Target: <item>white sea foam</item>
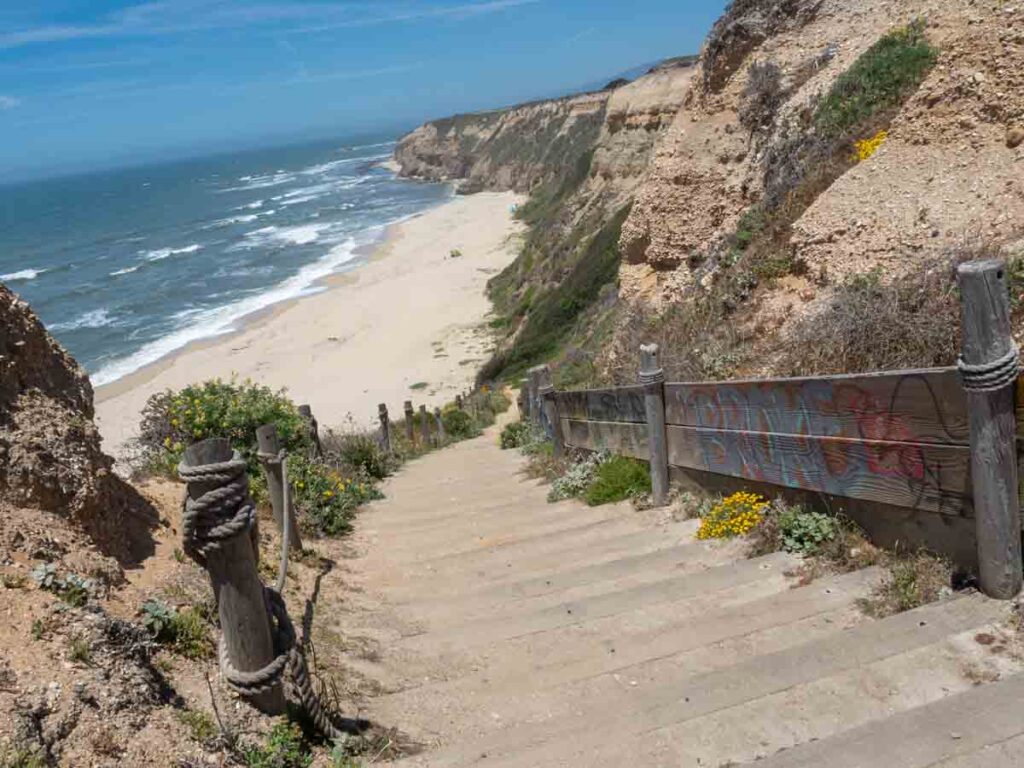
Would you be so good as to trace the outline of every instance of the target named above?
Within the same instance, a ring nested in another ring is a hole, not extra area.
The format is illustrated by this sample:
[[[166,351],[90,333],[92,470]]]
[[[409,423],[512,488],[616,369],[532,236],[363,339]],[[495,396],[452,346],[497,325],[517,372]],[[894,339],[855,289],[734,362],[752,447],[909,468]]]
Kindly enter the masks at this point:
[[[319,238],[321,233],[330,228],[330,224],[319,223],[315,224],[306,224],[290,227],[280,227],[272,225],[245,233],[245,240],[234,247],[251,248],[276,243],[287,243],[295,245],[308,245],[316,242]]]
[[[180,248],[163,248],[150,251],[140,251],[139,253],[146,261],[159,261],[167,258],[171,256],[189,254],[194,253],[202,249],[203,246],[199,244],[193,244]]]
[[[257,209],[262,207],[265,201],[261,199],[244,205],[238,206],[235,210],[242,210],[247,209],[252,210]]]
[[[179,329],[164,337],[145,345],[134,354],[106,365],[91,377],[96,386],[112,382],[160,359],[194,341],[220,335],[234,330],[242,318],[277,303],[319,292],[324,289],[316,284],[355,258],[356,241],[350,237],[347,241],[334,247],[319,260],[300,269],[296,274],[264,293],[248,297],[222,307],[203,310],[190,310],[175,317],[183,324]]]
[[[0,281],[9,282],[32,280],[49,270],[45,269],[32,269],[30,268],[2,275],[0,275]]]
[[[295,180],[295,174],[282,171],[278,171],[274,173],[258,176],[254,176],[244,179],[245,183],[239,186],[228,187],[221,190],[222,192],[241,191],[245,191],[268,188],[289,183]]]
[[[113,324],[114,320],[106,309],[98,309],[87,312],[80,316],[72,320],[61,323],[56,323],[50,327],[50,331],[62,331],[86,328],[97,328],[107,326]]]
[[[118,276],[132,273],[138,270],[141,265],[135,265],[135,266],[123,268],[110,273],[111,276]]]

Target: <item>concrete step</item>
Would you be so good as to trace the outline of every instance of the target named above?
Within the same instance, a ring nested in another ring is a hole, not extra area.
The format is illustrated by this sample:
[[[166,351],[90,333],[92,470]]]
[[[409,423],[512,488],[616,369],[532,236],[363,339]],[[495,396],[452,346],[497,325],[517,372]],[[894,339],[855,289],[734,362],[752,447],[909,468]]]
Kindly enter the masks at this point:
[[[512,639],[637,611],[650,606],[681,601],[689,597],[706,595],[766,580],[773,576],[785,583],[784,571],[795,566],[799,559],[784,553],[776,553],[762,557],[736,562],[695,573],[670,577],[624,590],[570,601],[511,616],[482,621],[478,624],[448,627],[405,640],[402,645],[428,653],[440,649],[463,649]]]
[[[565,533],[431,559],[405,565],[402,574],[389,570],[374,572],[375,582],[396,603],[450,592],[453,586],[460,595],[492,589],[497,590],[523,582],[543,581],[562,573],[684,545],[692,540],[697,525],[694,520],[653,527],[641,527],[630,517],[625,517],[614,525],[606,523],[593,524]]]
[[[427,622],[452,626],[474,624],[500,617],[509,617],[603,594],[612,593],[732,563],[744,557],[745,544],[741,542],[694,542],[687,545],[598,564],[556,575],[544,580],[532,580],[525,583],[501,585],[481,593],[418,602],[409,606],[411,614]]]
[[[608,631],[599,637],[576,636],[531,637],[532,643],[504,644],[484,660],[477,660],[478,672],[447,681],[431,683],[374,701],[375,716],[399,723],[425,740],[479,737],[491,731],[571,714],[580,701],[594,701],[602,697],[614,704],[624,688],[647,687],[685,671],[688,676],[710,672],[767,653],[775,652],[838,632],[864,619],[853,607],[857,598],[866,594],[881,576],[876,568],[826,579],[808,586],[772,593],[768,598],[709,608],[703,600],[696,612],[686,611],[686,604],[678,604],[677,616],[667,615],[660,627],[636,633],[609,621]]]
[[[855,722],[884,716],[890,698],[909,682],[919,695],[937,699],[960,680],[965,689],[971,686],[945,641],[950,637],[986,626],[1005,617],[1005,606],[976,595],[941,602],[880,621],[864,623],[849,630],[772,654],[762,655],[711,673],[689,677],[683,669],[676,678],[624,689],[610,708],[608,701],[578,701],[572,717],[561,717],[458,744],[429,756],[430,766],[471,765],[486,752],[488,765],[514,766],[637,765],[696,766],[753,758],[811,738],[824,738]],[[866,685],[874,694],[863,696]]]
[[[829,739],[801,745],[756,763],[759,768],[862,768],[873,766],[892,768],[1017,768],[1024,765],[1024,716],[1020,707],[1024,699],[1024,674],[1018,674],[993,683],[973,687],[965,691],[839,734]]]

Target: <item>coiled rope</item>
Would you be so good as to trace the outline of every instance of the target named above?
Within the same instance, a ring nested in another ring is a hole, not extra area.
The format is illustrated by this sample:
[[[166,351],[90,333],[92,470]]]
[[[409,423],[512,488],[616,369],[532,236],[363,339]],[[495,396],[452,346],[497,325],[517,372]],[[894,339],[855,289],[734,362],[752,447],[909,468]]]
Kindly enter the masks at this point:
[[[1011,348],[1007,353],[996,360],[989,363],[979,364],[967,364],[961,356],[957,362],[963,385],[966,390],[974,392],[992,392],[997,391],[1014,383],[1018,378],[1020,367],[1019,349],[1016,344],[1011,342]]]
[[[334,740],[345,735],[332,722],[314,690],[304,651],[304,644],[299,644],[282,592],[287,574],[291,516],[286,513],[290,502],[286,453],[282,451],[276,456],[259,456],[264,461],[282,464],[284,503],[282,551],[276,588],[264,586],[264,600],[270,621],[275,657],[261,669],[243,672],[233,666],[222,634],[219,642],[218,655],[222,675],[230,687],[242,696],[252,697],[270,690],[279,684],[284,684],[286,697],[305,711],[319,730],[328,738]],[[204,567],[210,554],[220,549],[225,541],[248,532],[258,561],[258,536],[255,506],[249,494],[245,462],[236,451],[231,461],[195,467],[180,464],[178,469],[180,477],[187,482],[215,482],[223,484],[194,499],[186,495],[183,513],[184,550],[191,558]]]

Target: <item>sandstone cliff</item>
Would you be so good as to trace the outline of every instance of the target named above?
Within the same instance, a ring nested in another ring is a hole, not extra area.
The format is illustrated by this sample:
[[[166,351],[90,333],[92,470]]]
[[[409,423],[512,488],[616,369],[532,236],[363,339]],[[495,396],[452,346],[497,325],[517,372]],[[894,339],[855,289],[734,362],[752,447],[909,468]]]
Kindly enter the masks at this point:
[[[30,508],[54,514],[90,534],[99,548],[123,560],[135,560],[146,547],[145,527],[152,522],[152,511],[136,492],[112,473],[113,460],[101,451],[99,433],[93,422],[93,392],[86,373],[48,333],[26,303],[0,284],[0,491],[0,503],[10,508]],[[7,512],[3,526],[12,535],[18,533],[13,513]]]
[[[592,380],[628,375],[635,366],[635,348],[641,336],[661,340],[674,376],[705,377],[834,371],[950,363],[957,343],[951,262],[996,250],[1010,257],[1014,269],[1024,202],[1024,5],[990,0],[946,4],[933,0],[736,0],[712,29],[695,68],[656,72],[604,95],[602,124],[575,144],[592,143],[571,189],[551,189],[536,161],[528,175],[508,164],[485,142],[451,142],[457,134],[449,125],[446,145],[429,125],[405,142],[398,158],[408,171],[424,174],[423,164],[479,184],[532,191],[524,216],[531,230],[518,265],[491,285],[494,299],[508,330],[502,353],[484,375],[509,372],[541,359],[572,361],[576,345],[590,350],[582,377]],[[617,269],[607,269],[607,239],[615,234]],[[810,355],[817,346],[859,351]],[[544,147],[532,147],[531,158],[543,164]],[[559,333],[531,334],[537,324]],[[911,336],[920,343],[901,343],[897,336]],[[552,300],[573,311],[554,311]]]

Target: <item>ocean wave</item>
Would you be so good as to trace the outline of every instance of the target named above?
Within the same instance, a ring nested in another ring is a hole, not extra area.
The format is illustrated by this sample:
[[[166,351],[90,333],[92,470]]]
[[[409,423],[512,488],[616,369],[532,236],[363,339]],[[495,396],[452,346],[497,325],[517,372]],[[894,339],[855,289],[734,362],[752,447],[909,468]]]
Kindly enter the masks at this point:
[[[347,241],[332,248],[319,260],[302,268],[293,276],[285,280],[267,292],[245,298],[222,307],[200,310],[188,310],[175,317],[186,324],[166,336],[145,345],[135,353],[105,366],[92,376],[93,385],[99,386],[113,382],[182,348],[195,341],[225,334],[234,330],[241,319],[274,304],[320,292],[323,288],[316,284],[356,258],[356,241],[351,237]]]
[[[150,251],[140,251],[139,253],[146,261],[159,261],[175,255],[180,255],[194,253],[202,249],[203,246],[199,244],[193,244],[180,248],[163,248]]]
[[[277,171],[275,173],[239,179],[240,181],[245,180],[244,184],[238,186],[226,187],[220,192],[248,191],[268,188],[285,184],[295,181],[295,174],[283,171]]]
[[[72,320],[60,323],[53,324],[50,328],[51,331],[63,331],[87,328],[98,328],[112,325],[115,321],[106,309],[98,309],[87,312],[80,316]]]
[[[235,210],[243,210],[247,209],[252,210],[257,209],[262,207],[265,201],[261,199],[244,205],[237,206]]]
[[[324,231],[330,228],[331,224],[321,223],[315,224],[306,224],[290,227],[280,227],[272,225],[245,233],[245,240],[233,247],[251,248],[271,244],[275,242],[296,245],[308,245],[316,242]]]
[[[109,276],[118,276],[133,273],[139,269],[141,265],[137,265],[128,267],[111,272]]]
[[[33,280],[49,270],[44,268],[36,269],[29,268],[11,273],[0,275],[0,281],[9,282]]]

